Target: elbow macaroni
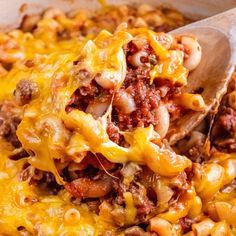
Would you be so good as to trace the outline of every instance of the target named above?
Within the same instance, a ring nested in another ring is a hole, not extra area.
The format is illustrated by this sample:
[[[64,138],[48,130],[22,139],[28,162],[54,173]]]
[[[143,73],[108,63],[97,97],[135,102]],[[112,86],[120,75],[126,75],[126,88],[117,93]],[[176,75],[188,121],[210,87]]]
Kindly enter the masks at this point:
[[[205,103],[201,95],[197,94],[184,93],[180,95],[179,101],[181,105],[188,109],[190,109],[196,111],[203,111],[206,107]]]

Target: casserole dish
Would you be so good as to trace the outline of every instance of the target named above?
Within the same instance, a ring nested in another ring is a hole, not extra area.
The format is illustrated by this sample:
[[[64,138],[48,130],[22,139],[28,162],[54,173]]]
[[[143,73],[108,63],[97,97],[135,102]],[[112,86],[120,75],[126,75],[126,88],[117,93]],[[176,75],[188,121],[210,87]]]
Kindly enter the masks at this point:
[[[5,1],[0,1],[0,9],[2,9],[0,13],[1,19],[1,27],[4,27],[6,30],[6,27],[15,26],[20,23],[20,16],[21,16],[30,12],[40,12],[44,9],[50,6],[60,8],[66,11],[79,8],[94,9],[100,6],[99,5],[98,1],[94,0],[87,1],[65,0],[55,0],[49,1],[45,0],[39,1],[30,0],[22,1],[13,0],[9,2]],[[207,1],[202,0],[194,1],[182,0],[176,1],[166,0],[155,1],[149,0],[145,2],[155,6],[158,5],[165,4],[173,7],[192,19],[200,19],[211,16],[218,13],[225,11],[236,6],[235,0],[217,1],[213,0]],[[124,1],[108,1],[109,4],[135,3],[139,4],[144,2],[140,1],[128,1],[122,0]]]
[[[12,1],[12,10],[17,14],[4,13],[3,22],[3,29],[11,32],[0,35],[1,62],[0,123],[1,148],[0,175],[0,233],[4,235],[122,235],[128,236],[137,235],[147,236],[152,235],[235,235],[236,210],[235,191],[236,164],[235,155],[235,81],[233,77],[228,93],[223,100],[213,126],[208,117],[182,140],[171,147],[166,139],[169,123],[189,111],[200,111],[205,108],[205,102],[201,95],[201,89],[189,93],[183,92],[182,88],[188,85],[188,73],[197,67],[201,58],[201,47],[195,37],[187,35],[175,37],[160,32],[156,33],[146,28],[156,31],[168,30],[186,24],[189,20],[176,11],[166,7],[154,8],[149,5],[107,7],[95,13],[84,11],[66,15],[62,10],[69,11],[81,6],[90,8],[98,6],[95,1],[88,2],[78,1],[51,1],[50,5],[58,8],[48,8],[47,1],[29,1],[22,5],[17,1]],[[193,2],[193,4],[201,13],[195,18],[202,18],[231,7],[232,2],[226,2],[217,9],[215,3]],[[179,2],[175,7],[185,12],[191,18],[195,10],[186,6],[186,1]],[[123,18],[127,14],[127,23],[122,24]],[[0,2],[3,9],[7,9],[4,2]],[[20,29],[12,30],[18,25],[21,20]]]

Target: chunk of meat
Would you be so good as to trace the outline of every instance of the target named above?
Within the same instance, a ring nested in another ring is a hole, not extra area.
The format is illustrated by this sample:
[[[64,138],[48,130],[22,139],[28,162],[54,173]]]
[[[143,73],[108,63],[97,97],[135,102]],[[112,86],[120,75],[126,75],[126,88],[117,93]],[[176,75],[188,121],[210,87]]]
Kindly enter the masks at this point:
[[[66,190],[72,194],[74,196],[78,198],[96,198],[103,197],[109,193],[113,189],[112,182],[112,178],[105,174],[98,179],[90,179],[85,177],[77,179],[65,185]]]
[[[95,103],[106,103],[110,101],[111,99],[111,92],[112,91],[103,89],[102,87],[97,84],[95,80],[94,79],[91,83],[78,89],[76,90],[72,96],[70,101],[66,108],[67,112],[74,108],[86,111],[90,104]],[[82,75],[86,77],[89,75]]]
[[[109,104],[113,105],[111,120],[107,127],[108,134],[111,140],[122,146],[125,146],[124,140],[118,131],[132,130],[137,127],[148,127],[151,123],[156,131],[160,131],[160,127],[165,127],[166,128],[161,132],[164,137],[168,129],[169,119],[169,113],[171,113],[171,118],[175,115],[180,114],[179,109],[168,106],[166,110],[166,120],[168,120],[168,124],[162,124],[160,117],[160,113],[157,112],[161,101],[165,104],[170,98],[179,93],[180,89],[178,85],[176,85],[169,81],[164,79],[158,79],[150,83],[150,71],[152,67],[158,63],[158,58],[149,44],[144,40],[134,40],[126,45],[124,49],[127,61],[127,71],[125,79],[121,87],[118,90],[102,88],[94,79],[91,79],[87,70],[79,70],[79,78],[82,77],[85,82],[72,96],[66,110],[69,112],[72,109],[79,109],[91,114],[96,118],[103,115]],[[133,65],[133,57],[138,54],[140,56],[138,62]],[[166,107],[164,104],[162,107]]]
[[[107,125],[107,133],[110,139],[114,142],[118,144],[120,143],[120,140],[121,136],[119,132],[119,128],[113,123],[112,122],[108,122]]]
[[[206,135],[198,131],[192,131],[185,139],[181,140],[178,142],[177,147],[178,150],[181,155],[185,155],[194,162],[196,162],[201,163],[204,159],[204,147],[206,140]]]
[[[183,219],[182,217],[179,221],[179,223],[182,229],[183,233],[189,233],[187,232],[191,231],[191,227],[194,222],[194,221],[189,218],[185,217]]]
[[[28,157],[29,155],[21,146],[20,148],[14,149],[9,157],[11,160],[18,160],[22,158]]]
[[[16,135],[17,126],[18,126],[21,120],[19,117],[18,111],[16,107],[12,102],[5,101],[1,104],[0,105],[0,137],[4,138],[6,141],[11,143],[14,147],[19,148],[21,145]]]
[[[231,153],[236,151],[236,111],[234,107],[230,106],[229,99],[230,94],[234,91],[236,91],[236,71],[232,76],[229,84],[227,93],[222,100],[218,113],[214,122],[211,134],[211,141],[215,148],[216,148],[221,151],[228,152],[226,153]]]
[[[32,81],[24,79],[22,80],[20,80],[16,87],[15,92],[14,90],[14,95],[16,103],[21,106],[26,104],[30,102],[33,98],[37,96],[38,92],[38,87],[36,83]]]
[[[84,165],[85,168],[90,165],[94,167],[95,168],[102,170],[110,170],[114,169],[117,165],[116,164],[109,161],[102,155],[100,154],[96,154],[96,157],[93,153],[89,152],[88,152],[87,156],[83,159],[81,163],[78,164]]]
[[[90,211],[95,212],[93,213],[99,214],[99,207],[101,203],[101,201],[96,199],[97,200],[92,199],[88,199],[88,201],[85,201]]]
[[[228,107],[219,119],[219,124],[228,134],[233,135],[235,134],[236,130],[236,111],[232,110],[234,109],[229,108]]]
[[[223,108],[220,112],[215,122],[212,130],[212,134],[211,136],[213,144],[217,149],[230,153],[236,151],[236,111],[231,108],[227,107],[223,107]]]
[[[147,195],[146,188],[142,185],[139,183],[137,186],[136,184],[132,182],[132,183],[128,185],[124,185],[122,182],[118,181],[114,181],[113,184],[114,190],[117,195],[115,199],[115,203],[119,205],[123,205],[124,201],[124,197],[123,196],[125,192],[131,192],[133,197],[135,208],[136,206],[137,212],[136,219],[138,223],[146,223],[150,216],[155,210],[155,207],[153,202],[149,199]]]
[[[124,136],[121,133],[118,127],[112,122],[108,122],[107,125],[107,130],[106,130],[108,135],[110,139],[111,140],[121,146],[125,147],[129,147],[129,145],[125,140]]]

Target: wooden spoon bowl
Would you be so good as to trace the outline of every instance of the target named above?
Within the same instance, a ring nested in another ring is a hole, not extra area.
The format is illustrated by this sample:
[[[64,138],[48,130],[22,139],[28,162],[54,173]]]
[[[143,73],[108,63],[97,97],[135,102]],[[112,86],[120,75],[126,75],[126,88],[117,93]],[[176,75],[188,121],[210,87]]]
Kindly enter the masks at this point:
[[[187,35],[191,34],[196,36],[202,48],[202,58],[199,65],[190,75],[188,79],[188,84],[185,89],[186,92],[195,93],[199,93],[201,90],[201,94],[207,106],[204,111],[190,111],[173,123],[170,127],[167,136],[167,137],[171,145],[175,143],[186,135],[202,121],[212,108],[218,104],[225,93],[226,93],[228,84],[235,67],[236,61],[236,8],[210,18],[185,26],[171,32],[174,35]]]

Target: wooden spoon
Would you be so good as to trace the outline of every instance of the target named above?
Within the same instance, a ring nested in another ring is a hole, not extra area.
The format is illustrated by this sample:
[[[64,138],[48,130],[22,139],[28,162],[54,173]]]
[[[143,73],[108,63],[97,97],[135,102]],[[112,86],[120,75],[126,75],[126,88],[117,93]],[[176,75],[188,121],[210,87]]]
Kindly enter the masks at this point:
[[[187,134],[201,122],[211,109],[219,104],[222,97],[226,92],[229,81],[234,70],[236,62],[236,8],[233,9],[206,19],[187,25],[171,32],[170,33],[174,35],[187,35],[191,34],[196,36],[202,48],[202,58],[199,66],[194,71],[190,73],[188,80],[188,84],[185,89],[186,92],[195,92],[200,90],[204,91],[201,94],[203,97],[207,106],[206,110],[200,112],[194,111],[190,111],[171,124],[167,136],[170,144],[173,144],[184,137]]]

